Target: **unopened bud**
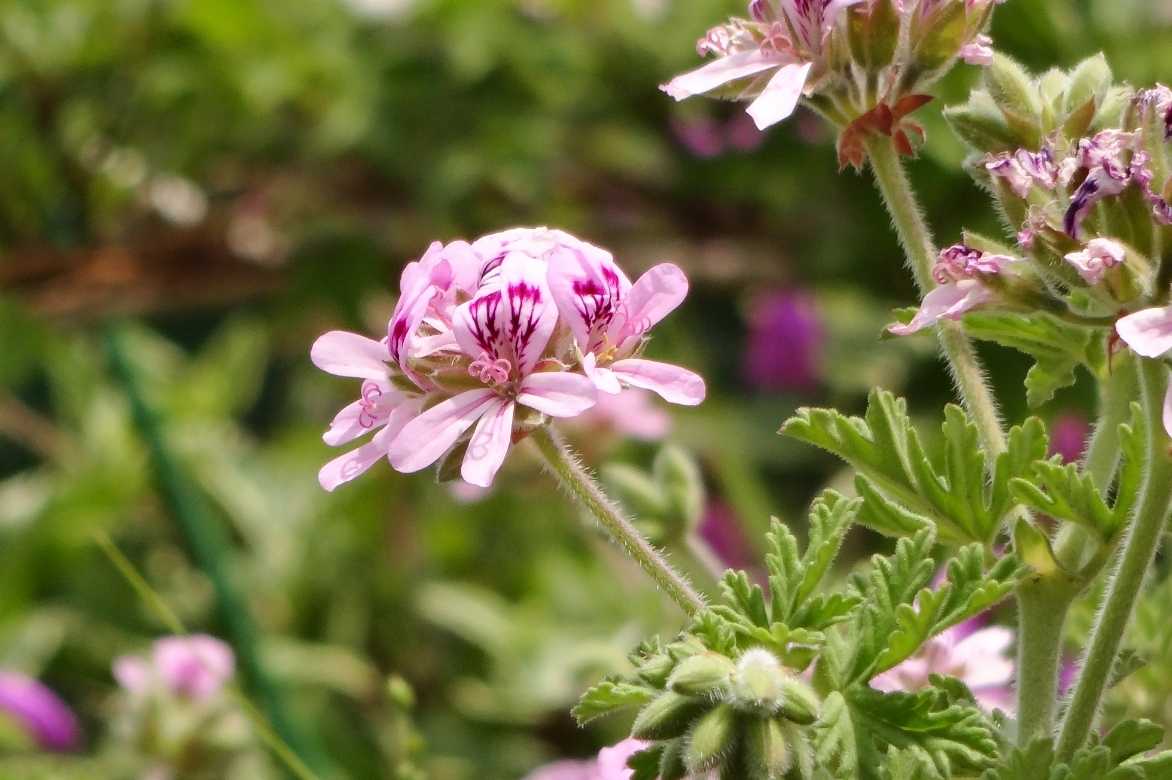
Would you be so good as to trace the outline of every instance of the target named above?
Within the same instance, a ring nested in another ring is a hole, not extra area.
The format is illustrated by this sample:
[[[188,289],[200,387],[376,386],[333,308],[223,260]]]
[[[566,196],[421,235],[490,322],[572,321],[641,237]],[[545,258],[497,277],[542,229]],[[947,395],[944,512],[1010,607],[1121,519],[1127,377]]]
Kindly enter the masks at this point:
[[[789,675],[785,672],[777,658],[768,651],[758,647],[745,652],[738,661],[732,680],[732,691],[736,701],[744,708],[769,713],[776,712],[780,705],[783,694],[783,682]]]
[[[691,529],[698,523],[705,501],[705,491],[700,470],[693,457],[685,450],[679,447],[669,445],[660,450],[655,459],[653,469],[656,477],[663,490],[671,512],[683,523],[685,531]]]
[[[747,723],[742,738],[742,749],[748,780],[779,780],[789,770],[792,758],[780,723],[773,719],[754,718]]]
[[[894,0],[876,0],[872,3],[855,5],[848,10],[847,30],[852,58],[866,70],[873,73],[878,72],[892,61],[898,44],[900,32],[900,15]]]
[[[724,687],[728,682],[735,668],[731,660],[722,655],[711,652],[707,652],[692,656],[679,663],[668,679],[668,687],[677,693],[700,696],[707,695]]]
[[[645,706],[638,714],[633,725],[631,735],[637,739],[652,740],[672,739],[685,733],[690,723],[706,706],[705,700],[697,697],[686,696],[670,691],[661,694]]]
[[[780,711],[783,716],[789,720],[802,725],[809,725],[818,719],[820,710],[820,701],[815,692],[805,683],[797,677],[789,677],[782,683],[782,701]]]
[[[986,82],[989,93],[1019,141],[1018,146],[1029,149],[1037,149],[1041,142],[1041,106],[1037,88],[1027,71],[1013,59],[997,52],[986,72]]]
[[[977,91],[972,94],[968,103],[946,108],[943,113],[946,120],[953,131],[962,141],[975,150],[986,153],[994,153],[1018,148],[1016,135],[1010,128],[1004,116],[987,92]]]
[[[657,653],[647,659],[639,665],[637,672],[641,678],[652,685],[663,687],[676,664],[675,660],[665,653]]]
[[[678,738],[665,743],[660,759],[658,774],[659,780],[682,780],[687,776],[688,771],[684,758],[686,743],[685,738]]]
[[[952,61],[969,38],[969,26],[964,2],[937,3],[938,7],[933,13],[925,15],[917,14],[918,23],[913,25],[911,32],[911,45],[916,66],[926,72],[935,71]]]
[[[1069,81],[1064,98],[1063,113],[1072,114],[1090,103],[1096,108],[1102,102],[1111,86],[1113,75],[1105,57],[1101,53],[1080,62],[1070,73]]]
[[[721,704],[707,713],[696,723],[689,736],[688,744],[685,754],[685,764],[690,772],[697,773],[708,771],[720,763],[722,759],[730,754],[735,746],[737,716],[731,705]]]

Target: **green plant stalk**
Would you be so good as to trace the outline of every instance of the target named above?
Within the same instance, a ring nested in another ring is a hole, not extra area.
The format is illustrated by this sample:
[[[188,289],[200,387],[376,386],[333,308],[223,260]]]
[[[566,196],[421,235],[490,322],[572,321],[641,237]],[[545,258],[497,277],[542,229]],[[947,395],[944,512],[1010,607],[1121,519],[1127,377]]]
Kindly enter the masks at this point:
[[[1140,388],[1147,429],[1147,471],[1136,510],[1116,562],[1106,594],[1092,630],[1088,649],[1059,737],[1057,751],[1060,760],[1068,760],[1086,741],[1098,713],[1142,584],[1158,549],[1160,538],[1166,523],[1172,491],[1172,442],[1161,424],[1162,405],[1167,382],[1167,370],[1162,361],[1143,359],[1139,361]]]
[[[865,143],[871,167],[878,188],[893,222],[908,263],[922,296],[936,286],[930,274],[938,253],[920,207],[897,152],[889,138],[873,136]],[[940,344],[963,404],[977,426],[983,449],[991,461],[1006,450],[1006,440],[995,399],[973,346],[958,323],[943,320],[937,327]]]
[[[609,497],[560,436],[547,425],[533,431],[530,436],[543,458],[546,465],[562,487],[597,520],[616,544],[624,550],[690,618],[706,607],[703,597],[666,560],[632,524]]]
[[[135,426],[147,445],[160,494],[197,564],[210,580],[215,591],[217,610],[237,656],[243,678],[261,702],[261,708],[276,732],[294,751],[299,758],[320,771],[326,762],[320,751],[311,748],[302,731],[296,727],[289,715],[280,691],[263,668],[258,651],[257,631],[241,595],[232,583],[227,571],[226,558],[227,545],[222,530],[211,513],[203,497],[191,482],[173,455],[166,441],[161,421],[146,400],[127,352],[123,327],[111,325],[105,329],[106,348],[112,369],[122,385],[130,406]]]

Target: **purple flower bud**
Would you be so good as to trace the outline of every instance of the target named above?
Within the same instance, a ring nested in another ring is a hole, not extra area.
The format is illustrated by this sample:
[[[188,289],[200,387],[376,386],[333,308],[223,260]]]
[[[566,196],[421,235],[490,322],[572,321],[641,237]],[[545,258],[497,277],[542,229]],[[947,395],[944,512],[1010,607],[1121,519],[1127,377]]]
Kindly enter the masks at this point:
[[[68,751],[76,749],[80,744],[81,732],[76,717],[68,706],[52,691],[37,680],[17,673],[0,671],[0,712],[7,714],[43,749],[51,751]]]
[[[765,295],[753,304],[749,332],[743,363],[743,373],[747,382],[757,388],[768,391],[791,390],[808,390],[816,386],[820,379],[822,350],[825,338],[816,304],[812,297],[804,291],[778,291]]]

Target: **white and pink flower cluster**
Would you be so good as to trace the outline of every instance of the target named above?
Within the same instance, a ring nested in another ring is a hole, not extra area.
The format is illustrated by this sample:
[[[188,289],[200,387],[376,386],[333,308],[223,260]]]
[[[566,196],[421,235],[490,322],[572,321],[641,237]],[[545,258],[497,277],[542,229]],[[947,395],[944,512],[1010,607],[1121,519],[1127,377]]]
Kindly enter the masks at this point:
[[[516,228],[468,242],[433,243],[423,257],[403,270],[399,300],[382,341],[338,330],[321,335],[310,350],[313,363],[329,373],[362,380],[360,397],[337,414],[323,440],[336,447],[373,432],[371,440],[325,465],[318,478],[327,491],[355,478],[384,456],[401,473],[422,470],[462,447],[461,477],[472,485],[489,486],[515,438],[550,418],[576,417],[595,405],[598,393],[619,394],[627,387],[650,389],[672,404],[697,405],[705,398],[704,379],[689,370],[639,357],[649,330],[683,301],[689,286],[683,271],[673,264],[657,264],[632,284],[608,252],[560,230]]]
[[[998,296],[988,283],[990,278],[1013,272],[1014,268],[1020,261],[1012,256],[983,252],[961,243],[942,250],[931,273],[938,286],[928,292],[912,320],[906,324],[891,325],[887,330],[896,335],[909,335],[934,325],[942,319],[959,320],[964,314],[995,302]]]
[[[194,701],[207,701],[220,693],[235,674],[235,657],[230,647],[215,637],[197,634],[188,636],[173,636],[162,638],[155,642],[149,655],[131,655],[118,657],[113,664],[113,675],[121,687],[133,697],[142,699],[160,693]]]

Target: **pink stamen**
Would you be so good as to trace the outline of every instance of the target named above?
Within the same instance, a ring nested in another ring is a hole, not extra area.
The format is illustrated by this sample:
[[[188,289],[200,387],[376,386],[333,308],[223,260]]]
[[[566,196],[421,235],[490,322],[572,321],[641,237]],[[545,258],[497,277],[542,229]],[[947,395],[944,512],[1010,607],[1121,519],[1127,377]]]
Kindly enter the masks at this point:
[[[504,358],[491,359],[487,353],[483,353],[467,367],[470,375],[478,378],[488,385],[493,386],[506,383],[509,379],[512,369],[511,362]]]

